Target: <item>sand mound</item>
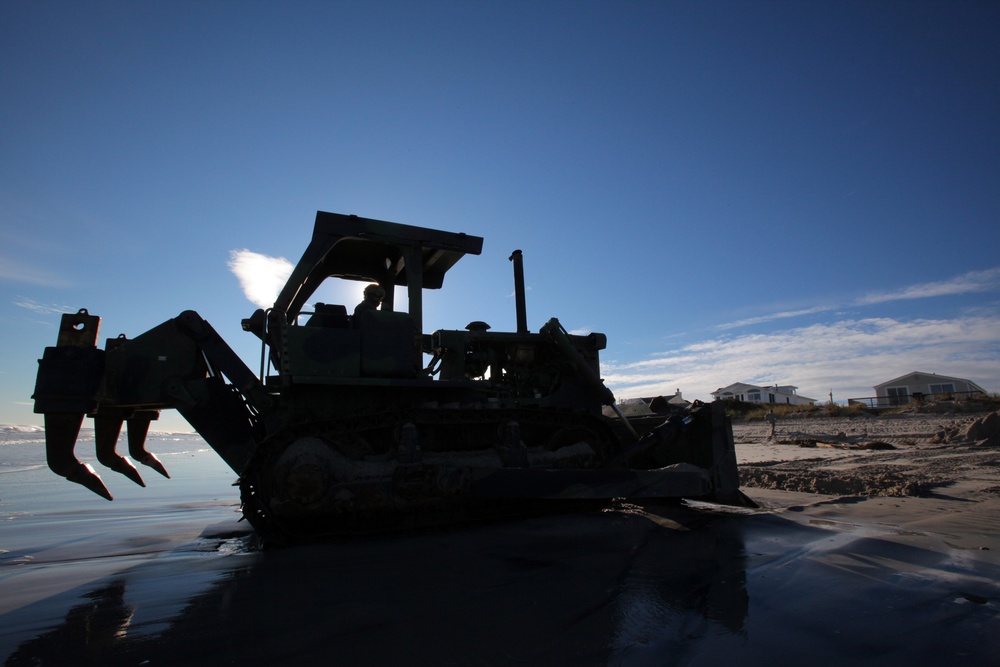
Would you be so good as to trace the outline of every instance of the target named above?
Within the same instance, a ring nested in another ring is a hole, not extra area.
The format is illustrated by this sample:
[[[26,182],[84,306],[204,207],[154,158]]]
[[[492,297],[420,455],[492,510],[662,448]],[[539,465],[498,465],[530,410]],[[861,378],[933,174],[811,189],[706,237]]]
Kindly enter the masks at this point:
[[[972,423],[964,434],[967,440],[975,442],[981,447],[1000,448],[1000,411],[990,414]]]
[[[804,470],[801,463],[790,469],[764,469],[753,466],[744,467],[740,472],[741,486],[839,496],[891,497],[898,496],[927,496],[934,486],[942,484],[942,480],[932,481],[928,479],[921,482],[916,481],[903,474],[887,471],[859,472],[846,475],[842,473],[817,469]]]

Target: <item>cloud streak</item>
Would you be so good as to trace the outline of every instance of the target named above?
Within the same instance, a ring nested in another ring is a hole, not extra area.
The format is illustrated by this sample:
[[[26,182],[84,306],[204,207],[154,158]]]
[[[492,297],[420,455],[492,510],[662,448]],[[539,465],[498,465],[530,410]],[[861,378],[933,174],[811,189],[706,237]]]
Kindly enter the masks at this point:
[[[14,301],[14,305],[31,311],[37,314],[46,315],[70,313],[76,312],[77,309],[69,306],[57,305],[49,305],[41,304],[31,299],[21,297],[18,301]]]
[[[777,320],[797,317],[807,315],[816,314],[833,310],[836,306],[817,306],[811,308],[781,312],[749,318],[719,325],[715,328],[722,330],[743,327]]]
[[[972,271],[945,281],[932,282],[916,284],[897,291],[879,292],[869,294],[857,301],[856,305],[868,305],[900,300],[938,297],[990,291],[1000,289],[1000,267],[978,271]]]
[[[893,291],[873,292],[856,299],[833,304],[820,305],[802,309],[781,311],[720,324],[714,327],[719,330],[728,330],[780,320],[828,312],[848,307],[856,307],[880,304],[896,301],[959,295],[1000,290],[1000,266],[989,269],[969,272],[947,280],[915,284]]]

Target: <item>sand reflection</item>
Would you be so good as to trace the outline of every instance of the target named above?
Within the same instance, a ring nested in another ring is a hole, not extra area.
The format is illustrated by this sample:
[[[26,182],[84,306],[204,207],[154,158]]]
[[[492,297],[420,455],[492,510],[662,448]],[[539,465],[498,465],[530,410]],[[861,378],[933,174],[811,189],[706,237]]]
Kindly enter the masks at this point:
[[[734,513],[697,507],[620,506],[611,511],[578,512],[412,536],[359,540],[263,552],[240,551],[247,538],[220,536],[120,571],[93,584],[23,607],[0,619],[24,628],[6,664],[163,665],[241,664],[648,665],[728,664],[737,655],[741,666],[785,664],[991,664],[1000,651],[1000,570],[986,534],[961,538],[941,531],[962,522],[944,501],[914,499],[921,509],[920,521],[902,526],[893,519],[909,509],[903,500],[885,506],[853,500]],[[859,505],[886,512],[875,520],[859,521]]]

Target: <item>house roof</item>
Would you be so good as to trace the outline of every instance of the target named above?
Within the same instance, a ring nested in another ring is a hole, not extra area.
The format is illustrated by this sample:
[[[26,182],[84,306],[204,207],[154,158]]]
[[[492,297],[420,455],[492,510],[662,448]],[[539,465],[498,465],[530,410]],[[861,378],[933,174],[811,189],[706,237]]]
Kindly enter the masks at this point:
[[[788,396],[793,396],[801,400],[814,402],[818,399],[815,399],[795,393],[798,387],[794,385],[756,385],[740,382],[738,382],[718,389],[711,393],[712,397],[717,397],[726,392],[734,393],[739,392],[744,392],[750,390],[773,393]]]
[[[771,391],[773,390],[779,393],[789,393],[780,391],[786,389],[796,390],[799,387],[792,385],[757,385],[741,382],[737,382],[730,385],[715,390],[712,395],[720,394],[726,391],[743,391],[753,389],[762,391],[766,390]]]
[[[900,383],[907,379],[918,375],[931,376],[939,380],[964,382],[976,387],[982,391],[981,387],[972,381],[965,378],[961,378],[920,371],[914,371],[876,385],[873,388],[877,390],[878,388]]]
[[[670,395],[662,395],[654,397],[644,398],[642,399],[648,404],[650,408],[655,410],[661,401],[674,406],[686,407],[692,403],[684,398],[678,393]]]

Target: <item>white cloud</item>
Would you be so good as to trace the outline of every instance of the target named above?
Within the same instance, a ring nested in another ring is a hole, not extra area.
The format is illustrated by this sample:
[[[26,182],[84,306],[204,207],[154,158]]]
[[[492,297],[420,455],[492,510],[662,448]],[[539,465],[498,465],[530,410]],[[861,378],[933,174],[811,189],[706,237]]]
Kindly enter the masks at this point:
[[[247,299],[259,307],[266,308],[272,306],[278,294],[293,270],[293,265],[285,258],[276,258],[243,249],[231,251],[228,267],[237,278]]]
[[[245,297],[260,308],[271,307],[294,269],[293,264],[283,257],[273,257],[243,249],[231,251],[228,267],[238,279]],[[363,289],[366,283],[349,280],[335,280],[325,281],[312,295],[313,300],[329,303],[358,303],[362,298]]]
[[[835,400],[873,395],[873,385],[914,370],[968,378],[990,391],[1000,390],[1000,341],[995,333],[1000,329],[1000,316],[994,314],[956,319],[928,319],[905,321],[889,318],[871,318],[812,325],[779,332],[712,339],[691,344],[639,362],[621,364],[603,363],[602,374],[607,385],[621,398],[673,393],[678,386],[689,399],[711,400],[711,391],[739,380],[760,384],[793,384],[801,394],[824,401],[832,390]]]

